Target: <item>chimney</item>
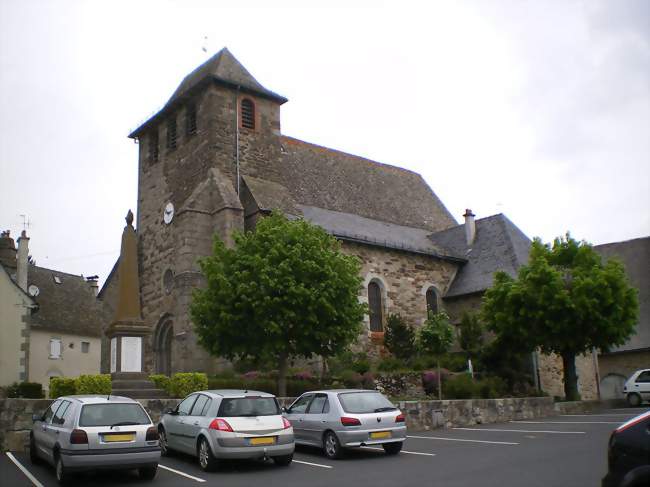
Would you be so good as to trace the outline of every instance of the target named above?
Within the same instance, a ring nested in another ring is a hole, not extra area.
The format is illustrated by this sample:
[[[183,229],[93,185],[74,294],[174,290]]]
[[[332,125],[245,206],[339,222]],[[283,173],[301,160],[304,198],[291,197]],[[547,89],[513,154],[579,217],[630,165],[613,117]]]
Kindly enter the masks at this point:
[[[17,285],[26,292],[27,290],[28,257],[28,247],[29,239],[26,234],[24,229],[18,239],[17,262]]]
[[[5,230],[0,235],[0,264],[8,270],[14,270],[16,267],[16,250],[14,242],[10,235],[10,230]]]
[[[471,209],[467,209],[464,215],[465,221],[465,230],[467,245],[469,246],[473,245],[475,238],[476,233],[475,218],[474,220],[475,215],[472,213]]]
[[[97,296],[99,291],[98,282],[98,277],[99,276],[95,275],[94,276],[90,276],[86,277],[86,280],[90,287],[93,292],[94,296]]]

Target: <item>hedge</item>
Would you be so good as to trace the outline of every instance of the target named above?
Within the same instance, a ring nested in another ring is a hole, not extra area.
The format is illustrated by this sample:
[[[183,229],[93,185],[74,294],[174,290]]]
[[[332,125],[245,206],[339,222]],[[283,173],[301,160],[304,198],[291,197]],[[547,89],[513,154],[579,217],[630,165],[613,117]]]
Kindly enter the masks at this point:
[[[199,373],[194,372],[190,373],[176,373],[171,376],[168,392],[172,397],[179,398],[184,397],[193,392],[201,390],[206,390],[208,387],[208,381],[206,373]]]
[[[61,396],[80,394],[94,394],[107,395],[111,393],[112,389],[111,377],[110,374],[98,374],[94,375],[82,375],[76,378],[58,377],[53,377],[50,379],[49,398],[57,398]]]
[[[6,388],[6,394],[8,398],[28,398],[35,399],[44,398],[43,388],[40,383],[28,382],[22,382],[20,383],[14,383]]]
[[[76,386],[74,378],[58,377],[51,377],[50,380],[49,394],[50,398],[56,398],[61,396],[72,395],[76,394]]]
[[[170,391],[170,387],[171,379],[167,376],[163,374],[154,374],[149,376],[149,380],[151,380],[158,389],[162,389],[169,393]]]
[[[231,389],[258,390],[276,395],[278,394],[277,381],[273,379],[261,378],[250,380],[235,377],[233,378],[209,378],[209,389]],[[321,388],[319,384],[316,380],[307,380],[287,379],[287,397],[296,397],[310,390],[316,390]]]

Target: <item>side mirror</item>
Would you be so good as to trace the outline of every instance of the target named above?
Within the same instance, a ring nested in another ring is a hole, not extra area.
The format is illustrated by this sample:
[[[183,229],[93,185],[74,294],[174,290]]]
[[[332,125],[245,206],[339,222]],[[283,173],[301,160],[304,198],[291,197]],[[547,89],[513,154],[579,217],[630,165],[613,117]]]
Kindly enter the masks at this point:
[[[170,408],[168,408],[163,411],[163,414],[167,414],[172,415],[174,414],[174,410]]]
[[[282,407],[281,409],[283,413],[288,413],[289,411],[286,407]]]
[[[32,415],[32,421],[34,422],[43,420],[42,419],[42,414],[36,414],[36,413]]]

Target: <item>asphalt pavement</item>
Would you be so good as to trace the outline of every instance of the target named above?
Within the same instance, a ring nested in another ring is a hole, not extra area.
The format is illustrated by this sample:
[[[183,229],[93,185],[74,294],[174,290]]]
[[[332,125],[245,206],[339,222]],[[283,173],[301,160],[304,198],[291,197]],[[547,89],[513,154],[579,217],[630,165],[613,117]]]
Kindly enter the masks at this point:
[[[598,486],[607,469],[606,460],[607,444],[611,431],[627,420],[647,410],[647,408],[605,410],[590,414],[556,416],[538,419],[422,432],[410,431],[401,453],[396,456],[386,456],[382,449],[366,448],[351,450],[343,460],[330,460],[318,449],[298,446],[290,467],[276,467],[273,462],[251,461],[226,462],[216,473],[204,473],[194,458],[180,454],[162,458],[156,478],[152,481],[140,481],[134,471],[116,471],[81,474],[75,478],[73,486],[135,486],[168,487],[241,486],[371,486],[518,487],[579,487]],[[0,458],[0,485],[14,487],[29,486],[48,487],[57,485],[53,469],[43,465],[31,466],[27,452],[13,452]]]

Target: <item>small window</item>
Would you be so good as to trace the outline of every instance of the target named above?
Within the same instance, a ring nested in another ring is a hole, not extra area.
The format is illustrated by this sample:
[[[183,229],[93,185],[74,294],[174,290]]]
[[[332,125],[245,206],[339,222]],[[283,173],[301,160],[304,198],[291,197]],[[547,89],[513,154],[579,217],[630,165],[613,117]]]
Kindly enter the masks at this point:
[[[173,150],[177,148],[177,127],[176,118],[174,117],[169,119],[167,125],[167,149]]]
[[[155,132],[151,133],[149,137],[148,154],[149,159],[151,163],[158,162],[159,158],[159,140],[158,131],[156,127]]]
[[[61,278],[59,276],[53,275],[53,279],[56,284],[61,284],[62,282]]]
[[[436,314],[438,311],[438,303],[437,294],[434,287],[429,287],[426,292],[426,296],[427,316],[429,313]]]
[[[68,409],[71,403],[71,402],[67,401],[63,401],[61,405],[57,410],[53,417],[52,422],[54,424],[60,424],[58,425],[64,424],[65,420],[65,416]]]
[[[54,339],[50,339],[50,353],[49,358],[52,359],[59,359],[61,356],[61,341],[62,340],[53,338]]]
[[[189,414],[197,396],[195,395],[191,395],[185,399],[179,404],[178,409],[178,415],[181,416],[185,416],[189,415]]]
[[[195,135],[197,132],[197,126],[196,105],[189,105],[186,110],[186,135]]]
[[[89,353],[90,342],[81,342],[81,352],[84,353]]]
[[[311,403],[307,412],[309,414],[322,414],[325,405],[327,401],[327,395],[317,395]]]
[[[307,394],[302,396],[297,400],[294,403],[290,408],[289,411],[290,414],[304,414],[313,396],[312,394]]]
[[[54,415],[54,413],[58,408],[61,404],[62,400],[56,400],[47,410],[43,417],[42,421],[48,423]]]
[[[248,98],[244,98],[241,102],[241,127],[249,129],[255,129],[255,106],[252,100]]]
[[[172,269],[168,269],[164,272],[163,277],[163,287],[165,294],[170,294],[172,291],[174,287],[174,277]]]
[[[191,412],[190,415],[193,416],[199,416],[201,415],[205,405],[207,402],[209,398],[203,394],[199,395],[195,402]]]
[[[208,399],[208,400],[202,410],[200,415],[202,416],[206,416],[210,408],[212,401],[212,399]]]
[[[372,332],[383,332],[383,307],[380,285],[374,281],[369,283],[368,288],[368,302],[369,306],[370,328]]]
[[[644,371],[638,376],[635,382],[640,383],[650,383],[650,371]]]

